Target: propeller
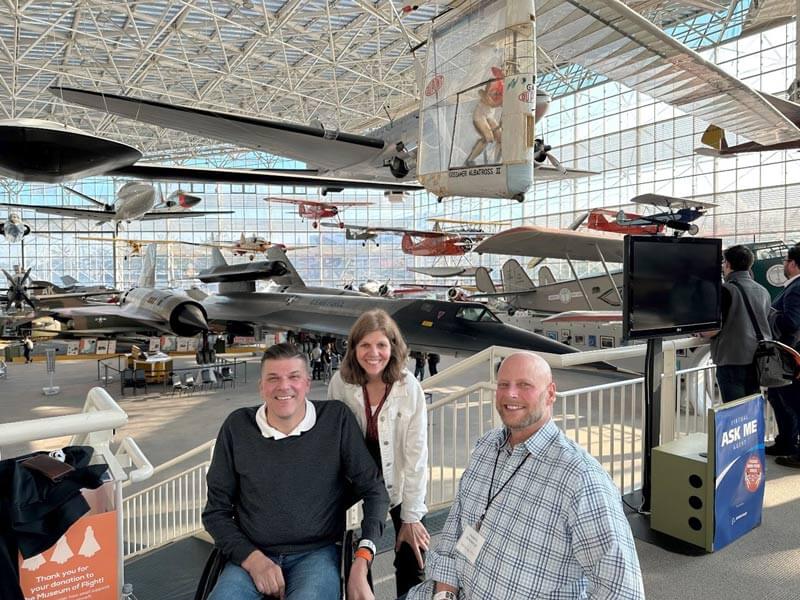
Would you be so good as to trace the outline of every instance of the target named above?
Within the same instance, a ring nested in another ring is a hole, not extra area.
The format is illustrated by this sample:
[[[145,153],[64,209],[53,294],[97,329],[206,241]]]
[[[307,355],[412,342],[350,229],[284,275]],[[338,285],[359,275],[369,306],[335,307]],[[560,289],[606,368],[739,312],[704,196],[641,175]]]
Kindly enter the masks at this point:
[[[544,140],[537,138],[534,143],[534,160],[539,163],[543,163],[546,159],[556,168],[560,171],[562,175],[566,175],[567,171],[565,167],[550,152],[553,148],[549,145],[544,143]]]
[[[22,309],[24,304],[28,304],[32,309],[36,309],[26,290],[26,283],[29,278],[32,268],[28,268],[24,274],[18,274],[12,275],[4,269],[1,269],[9,282],[9,286],[6,292],[6,303],[5,310],[8,311],[14,306],[17,310]]]

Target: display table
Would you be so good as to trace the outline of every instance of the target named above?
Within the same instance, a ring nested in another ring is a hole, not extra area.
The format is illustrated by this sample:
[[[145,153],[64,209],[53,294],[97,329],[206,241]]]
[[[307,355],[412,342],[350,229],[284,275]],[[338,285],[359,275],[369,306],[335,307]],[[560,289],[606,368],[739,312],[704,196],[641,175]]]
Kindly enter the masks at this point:
[[[163,383],[169,380],[169,376],[173,369],[173,362],[172,358],[164,354],[160,353],[153,356],[149,356],[145,359],[128,356],[127,363],[128,368],[135,370],[142,369],[145,374],[145,379],[147,383]]]

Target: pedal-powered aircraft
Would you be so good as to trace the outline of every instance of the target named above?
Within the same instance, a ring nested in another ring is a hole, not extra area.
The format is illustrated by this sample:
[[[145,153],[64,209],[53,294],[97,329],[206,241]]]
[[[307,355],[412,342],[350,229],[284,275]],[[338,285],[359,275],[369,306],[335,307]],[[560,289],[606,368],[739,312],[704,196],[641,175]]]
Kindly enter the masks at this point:
[[[644,194],[634,198],[630,201],[640,205],[649,205],[666,208],[666,211],[649,215],[633,213],[627,213],[621,210],[615,213],[604,209],[596,209],[590,213],[588,227],[597,230],[626,234],[656,234],[661,233],[666,229],[673,229],[676,236],[686,232],[695,236],[699,231],[699,227],[693,222],[705,215],[708,209],[716,207],[716,204],[677,198],[654,194]],[[610,221],[605,218],[606,214],[614,215],[614,220]]]
[[[343,208],[350,207],[365,207],[374,204],[369,202],[342,201],[330,202],[318,201],[295,198],[275,197],[265,197],[265,201],[291,204],[298,207],[298,213],[302,220],[307,219],[311,221],[313,228],[318,228],[320,221],[327,218],[335,218],[338,224],[338,227],[344,229],[345,225],[341,220],[340,213]]]
[[[427,44],[427,60],[418,113],[397,116],[382,128],[348,133],[320,125],[308,125],[219,112],[94,91],[55,87],[51,90],[64,101],[132,119],[298,160],[312,167],[302,176],[325,175],[400,182],[418,178],[429,191],[440,196],[520,197],[531,188],[534,178],[564,177],[562,169],[547,164],[547,143],[537,126],[550,99],[536,84],[543,74],[577,65],[641,92],[762,145],[800,141],[800,129],[787,113],[789,105],[757,92],[684,45],[620,0],[488,0],[464,3],[436,18]],[[17,152],[16,143],[1,145]]]

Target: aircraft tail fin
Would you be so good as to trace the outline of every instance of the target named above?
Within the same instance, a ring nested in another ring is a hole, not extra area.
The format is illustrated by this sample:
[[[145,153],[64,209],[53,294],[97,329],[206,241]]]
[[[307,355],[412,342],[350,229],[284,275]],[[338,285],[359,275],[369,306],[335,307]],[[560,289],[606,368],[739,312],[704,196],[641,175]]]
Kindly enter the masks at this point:
[[[71,276],[67,275],[63,275],[61,278],[63,286],[63,287],[67,288],[72,287],[78,284],[77,280]]]
[[[143,256],[142,263],[142,269],[138,283],[138,287],[151,288],[155,287],[156,248],[158,246],[155,244],[149,244]]]
[[[216,267],[217,266],[227,266],[227,262],[219,248],[214,247],[211,252],[212,256],[212,266]]]
[[[706,129],[701,138],[701,142],[714,150],[719,151],[727,149],[728,145],[725,135],[725,130],[712,124]]]
[[[556,280],[548,266],[544,266],[540,268],[538,274],[538,278],[539,286],[551,285],[556,283]]]
[[[273,261],[282,261],[286,266],[288,273],[279,277],[272,278],[272,281],[282,286],[292,286],[302,288],[307,287],[302,278],[296,270],[294,266],[287,256],[284,250],[276,245],[274,245],[267,249],[266,255],[268,260]]]
[[[514,259],[510,259],[503,264],[502,269],[503,290],[506,292],[526,292],[533,291],[536,286],[528,275],[518,261]]]
[[[496,286],[492,280],[488,270],[484,267],[477,267],[475,274],[476,286],[479,291],[483,293],[496,293]]]
[[[587,226],[589,229],[603,230],[609,223],[604,214],[600,212],[596,211],[592,211],[589,215]]]

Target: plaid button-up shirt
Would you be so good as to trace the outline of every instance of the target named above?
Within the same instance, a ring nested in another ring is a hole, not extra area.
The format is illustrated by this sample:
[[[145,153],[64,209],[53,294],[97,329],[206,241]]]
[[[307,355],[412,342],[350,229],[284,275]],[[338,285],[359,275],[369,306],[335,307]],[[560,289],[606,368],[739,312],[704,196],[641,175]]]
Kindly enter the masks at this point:
[[[435,580],[458,587],[458,599],[486,600],[525,599],[572,600],[584,598],[626,600],[645,599],[640,568],[630,529],[623,512],[619,492],[600,464],[578,445],[566,438],[553,422],[549,421],[536,434],[512,449],[507,443],[507,432],[502,428],[491,431],[477,442],[438,544],[427,556],[427,581],[409,592],[408,600],[430,600]],[[465,528],[476,524],[485,512],[479,533],[486,539],[473,566],[455,546]],[[488,498],[495,495],[509,481],[486,510]]]

